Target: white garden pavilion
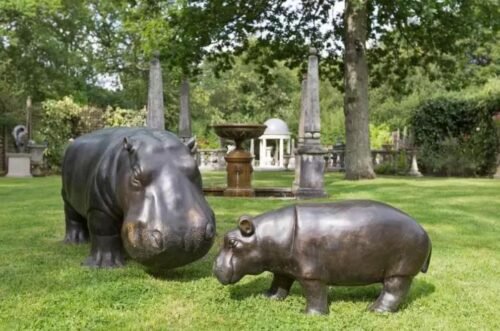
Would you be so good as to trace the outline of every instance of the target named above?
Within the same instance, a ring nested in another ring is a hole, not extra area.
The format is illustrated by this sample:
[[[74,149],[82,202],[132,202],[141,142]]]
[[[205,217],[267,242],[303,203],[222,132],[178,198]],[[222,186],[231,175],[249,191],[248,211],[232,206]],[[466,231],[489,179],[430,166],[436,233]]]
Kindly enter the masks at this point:
[[[292,142],[290,131],[286,123],[280,119],[273,118],[268,120],[264,123],[267,127],[263,135],[258,138],[259,142],[259,163],[258,168],[271,168],[276,169],[278,168],[285,169],[285,155],[290,155]],[[251,140],[250,152],[254,155],[254,140]]]

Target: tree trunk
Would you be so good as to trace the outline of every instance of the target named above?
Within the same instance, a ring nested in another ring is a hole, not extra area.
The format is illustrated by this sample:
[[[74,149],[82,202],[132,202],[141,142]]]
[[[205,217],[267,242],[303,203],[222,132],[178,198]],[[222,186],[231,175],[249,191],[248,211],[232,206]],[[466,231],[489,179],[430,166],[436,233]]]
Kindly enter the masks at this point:
[[[368,70],[365,53],[365,46],[367,34],[367,0],[346,0],[345,19],[346,28],[345,41],[345,51],[344,64],[345,68],[344,79],[345,89],[344,106],[346,137],[345,162],[345,178],[355,180],[364,178],[369,179],[375,178],[371,160],[369,125],[368,90]]]

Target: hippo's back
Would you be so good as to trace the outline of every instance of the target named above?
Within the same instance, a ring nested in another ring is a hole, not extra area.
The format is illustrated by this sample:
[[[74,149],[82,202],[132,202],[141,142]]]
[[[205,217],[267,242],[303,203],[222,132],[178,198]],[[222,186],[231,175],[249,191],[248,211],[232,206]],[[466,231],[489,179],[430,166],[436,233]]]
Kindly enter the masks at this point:
[[[67,147],[62,164],[62,193],[63,199],[73,207],[78,212],[85,217],[88,207],[88,198],[91,193],[96,174],[100,171],[99,166],[103,159],[117,157],[118,152],[124,137],[133,129],[119,128],[109,128],[96,131],[77,138]],[[111,168],[107,170],[113,171]]]
[[[63,179],[68,174],[76,169],[85,172],[93,170],[108,149],[113,149],[126,134],[127,130],[123,128],[110,128],[93,132],[82,136],[74,140],[66,149],[62,165],[63,175]]]
[[[421,269],[426,260],[430,250],[430,241],[424,229],[409,216],[400,210],[379,202],[364,200],[351,200],[333,203],[296,205],[297,216],[295,250],[301,257],[300,261],[310,261],[303,264],[301,270],[305,273],[315,274],[320,266],[329,269],[326,273],[318,273],[327,276],[329,282],[333,284],[360,284],[377,282],[391,275],[416,275]]]

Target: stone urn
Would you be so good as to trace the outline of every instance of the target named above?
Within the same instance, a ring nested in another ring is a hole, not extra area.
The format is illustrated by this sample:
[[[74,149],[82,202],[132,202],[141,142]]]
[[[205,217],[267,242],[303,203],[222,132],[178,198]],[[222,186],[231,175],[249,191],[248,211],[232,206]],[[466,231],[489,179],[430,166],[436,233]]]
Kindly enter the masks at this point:
[[[47,144],[39,144],[31,143],[27,145],[27,146],[30,152],[30,156],[32,168],[32,175],[36,177],[43,176],[42,170],[44,159],[43,160],[44,153],[47,148]]]

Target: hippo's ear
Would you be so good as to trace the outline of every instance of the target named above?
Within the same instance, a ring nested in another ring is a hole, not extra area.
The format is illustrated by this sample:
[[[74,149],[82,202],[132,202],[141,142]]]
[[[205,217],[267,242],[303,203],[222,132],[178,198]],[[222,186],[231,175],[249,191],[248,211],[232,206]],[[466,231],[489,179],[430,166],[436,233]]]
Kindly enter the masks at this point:
[[[191,153],[196,153],[197,145],[196,141],[196,137],[192,137],[186,142],[183,143],[187,146]]]
[[[251,236],[254,232],[255,230],[252,218],[248,215],[244,215],[239,218],[239,227],[240,231],[243,236]]]
[[[124,137],[123,142],[123,148],[129,152],[132,152],[134,149],[134,147],[129,137]]]

